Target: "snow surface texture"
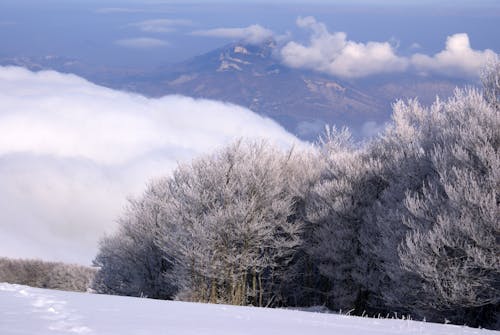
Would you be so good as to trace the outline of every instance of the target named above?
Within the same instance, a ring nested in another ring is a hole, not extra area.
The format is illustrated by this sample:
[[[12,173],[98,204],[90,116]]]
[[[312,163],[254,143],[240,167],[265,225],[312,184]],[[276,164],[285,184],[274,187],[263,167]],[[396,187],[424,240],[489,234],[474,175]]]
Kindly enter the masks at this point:
[[[410,334],[448,335],[499,334],[500,332],[449,325],[444,325],[404,320],[372,319],[339,315],[289,310],[190,303],[68,292],[34,288],[18,285],[0,283],[0,334],[4,335],[35,334],[39,335],[54,334],[118,334],[122,335],[189,334],[206,335],[271,334],[275,335],[314,334],[371,335]]]

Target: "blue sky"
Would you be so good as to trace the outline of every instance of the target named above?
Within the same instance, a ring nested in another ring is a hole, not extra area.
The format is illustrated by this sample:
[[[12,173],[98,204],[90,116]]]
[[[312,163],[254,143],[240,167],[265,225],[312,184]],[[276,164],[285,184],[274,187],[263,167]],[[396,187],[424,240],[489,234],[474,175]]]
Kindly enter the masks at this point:
[[[245,1],[236,3],[228,1],[168,1],[150,0],[108,1],[56,0],[41,1],[15,0],[3,0],[0,5],[0,57],[57,55],[75,58],[97,65],[112,66],[148,67],[180,61],[229,43],[233,38],[212,38],[190,35],[192,31],[225,27],[244,27],[254,24],[258,24],[279,34],[290,34],[294,40],[303,41],[307,39],[307,33],[297,27],[295,23],[298,16],[313,16],[320,22],[325,23],[331,32],[341,31],[347,33],[348,38],[358,42],[379,41],[389,41],[398,47],[398,53],[404,55],[414,52],[414,47],[418,45],[419,51],[428,54],[437,52],[442,49],[447,36],[457,33],[467,33],[473,48],[482,50],[488,48],[498,52],[500,48],[500,40],[495,36],[500,26],[500,5],[493,1],[441,1],[438,6],[431,1],[314,1]],[[144,30],[140,22],[170,20],[170,27],[161,31]]]

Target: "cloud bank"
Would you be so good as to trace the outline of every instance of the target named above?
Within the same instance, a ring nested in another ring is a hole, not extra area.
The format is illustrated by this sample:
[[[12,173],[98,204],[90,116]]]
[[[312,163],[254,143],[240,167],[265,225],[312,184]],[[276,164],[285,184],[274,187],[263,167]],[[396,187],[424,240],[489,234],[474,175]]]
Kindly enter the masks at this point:
[[[293,144],[297,139],[271,120],[261,117],[242,107],[214,101],[198,100],[180,96],[168,96],[156,100],[100,87],[76,76],[49,71],[35,73],[18,67],[0,67],[0,190],[0,255],[12,257],[36,257],[89,264],[97,250],[97,242],[104,232],[111,232],[128,196],[140,193],[149,179],[169,173],[179,162],[210,151],[239,137],[267,138],[284,146]]]
[[[193,24],[190,20],[178,19],[154,19],[152,20],[147,20],[139,22],[133,23],[130,25],[139,28],[142,32],[157,33],[166,33],[175,31],[176,27],[181,26],[188,26]]]
[[[161,47],[168,46],[169,44],[168,42],[160,39],[154,38],[145,37],[141,37],[139,38],[130,38],[117,40],[116,39],[115,44],[121,46],[131,48],[145,49]]]
[[[397,48],[388,42],[371,41],[364,43],[348,40],[345,32],[329,32],[325,24],[316,21],[314,17],[299,17],[296,22],[299,27],[308,30],[310,34],[308,43],[304,44],[294,41],[290,41],[283,46],[279,52],[282,62],[289,67],[308,69],[344,78],[357,78],[386,73],[396,73],[406,71],[412,71],[422,74],[438,74],[456,77],[472,77],[477,76],[481,68],[490,58],[495,57],[496,53],[491,50],[475,50],[471,47],[468,35],[464,33],[455,34],[448,37],[444,49],[432,56],[417,53],[409,57],[404,57],[397,54]],[[411,47],[416,50],[421,46],[415,43]]]
[[[223,38],[227,38],[241,40],[246,43],[253,44],[258,44],[266,41],[274,37],[274,32],[257,24],[242,28],[220,28],[205,30],[201,30],[195,31],[191,33],[192,35],[212,37]]]

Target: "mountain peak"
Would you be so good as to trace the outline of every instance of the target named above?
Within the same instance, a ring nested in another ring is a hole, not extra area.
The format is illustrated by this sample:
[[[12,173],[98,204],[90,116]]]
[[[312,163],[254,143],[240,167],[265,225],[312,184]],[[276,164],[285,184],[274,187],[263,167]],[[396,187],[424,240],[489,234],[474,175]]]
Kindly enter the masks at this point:
[[[229,44],[219,50],[218,62],[216,72],[237,71],[245,71],[245,68],[250,68],[254,69],[257,68],[268,67],[276,62],[275,61],[272,56],[276,45],[274,41],[268,41],[258,45],[239,42]]]

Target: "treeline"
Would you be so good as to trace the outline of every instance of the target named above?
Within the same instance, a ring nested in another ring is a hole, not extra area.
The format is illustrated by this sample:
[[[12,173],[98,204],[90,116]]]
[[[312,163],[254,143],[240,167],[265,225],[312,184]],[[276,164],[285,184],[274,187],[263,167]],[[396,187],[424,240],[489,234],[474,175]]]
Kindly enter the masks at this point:
[[[142,196],[132,200],[120,219],[119,232],[103,239],[95,263],[99,268],[94,285],[97,292],[166,299],[262,306],[302,306],[321,305],[355,314],[409,315],[413,318],[495,328],[500,327],[500,226],[499,219],[500,187],[500,65],[497,60],[483,75],[483,90],[470,89],[458,90],[446,101],[437,100],[431,107],[423,107],[415,100],[395,103],[391,124],[380,136],[361,146],[353,143],[348,132],[329,129],[314,149],[284,151],[267,143],[239,141],[218,152],[179,166],[171,176],[152,181]]]
[[[12,259],[0,257],[0,282],[5,282],[31,286],[34,287],[84,292],[88,290],[92,282],[97,270],[94,268],[71,264],[67,264],[58,262],[48,262],[39,260],[17,259]]]

